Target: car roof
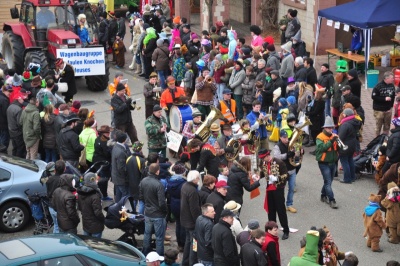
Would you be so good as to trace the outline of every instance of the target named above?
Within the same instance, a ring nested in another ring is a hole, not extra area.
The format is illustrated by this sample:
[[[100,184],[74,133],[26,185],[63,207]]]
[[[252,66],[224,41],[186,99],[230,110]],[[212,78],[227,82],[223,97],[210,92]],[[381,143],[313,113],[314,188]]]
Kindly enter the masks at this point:
[[[15,260],[25,258],[29,256],[33,256],[38,257],[50,255],[55,254],[67,251],[71,252],[72,251],[77,252],[90,249],[82,240],[75,236],[70,234],[59,234],[57,235],[49,234],[47,235],[41,235],[35,236],[12,240],[0,243],[0,254],[5,257],[2,259]]]
[[[21,167],[22,168],[26,170],[34,171],[35,172],[39,172],[40,170],[44,170],[44,169],[46,165],[43,161],[38,160],[34,160],[34,161],[21,158],[2,153],[0,153],[0,165],[3,164],[7,165],[8,164]]]

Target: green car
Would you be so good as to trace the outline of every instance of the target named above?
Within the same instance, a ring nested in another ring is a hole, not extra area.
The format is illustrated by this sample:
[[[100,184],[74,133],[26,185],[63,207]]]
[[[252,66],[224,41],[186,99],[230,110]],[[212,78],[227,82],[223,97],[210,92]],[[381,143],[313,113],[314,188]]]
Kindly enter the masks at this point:
[[[139,250],[132,246],[123,242],[89,237],[81,235],[77,236],[72,234],[47,234],[6,241],[0,243],[0,265],[14,265],[37,266],[41,265],[50,266],[60,266],[64,265],[73,266],[87,265],[92,266],[115,265],[121,266],[124,265],[146,265],[146,261],[145,257]]]

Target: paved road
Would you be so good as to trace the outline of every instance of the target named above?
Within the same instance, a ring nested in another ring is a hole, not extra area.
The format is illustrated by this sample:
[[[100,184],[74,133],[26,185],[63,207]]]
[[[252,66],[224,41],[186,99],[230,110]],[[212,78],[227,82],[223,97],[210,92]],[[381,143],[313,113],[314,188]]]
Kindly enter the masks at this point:
[[[391,259],[400,259],[399,246],[388,243],[386,235],[381,238],[381,248],[385,251],[381,253],[372,253],[366,246],[363,236],[363,225],[362,214],[369,194],[377,192],[377,187],[371,177],[364,178],[351,185],[334,182],[333,188],[339,209],[333,210],[326,204],[319,201],[322,178],[314,157],[308,154],[311,148],[306,148],[306,153],[303,160],[303,165],[297,178],[297,191],[294,196],[294,205],[298,210],[297,214],[288,213],[290,227],[300,230],[296,233],[292,233],[288,240],[280,242],[282,265],[287,265],[291,257],[297,254],[300,246],[299,242],[309,228],[314,225],[318,227],[325,225],[329,227],[340,250],[345,251],[353,251],[358,257],[361,265],[385,265],[385,262]],[[84,101],[90,101],[82,106],[96,110],[95,116],[99,126],[110,123],[109,101],[110,97],[107,91],[95,93],[88,91],[83,78],[77,80],[78,86],[78,93],[75,98]],[[244,194],[245,201],[241,215],[241,219],[244,226],[252,218],[258,219],[262,225],[267,221],[267,215],[263,209],[265,182],[261,190],[261,196],[249,201],[249,194]],[[132,116],[138,132],[139,138],[145,141],[146,137],[144,127],[144,102],[139,100],[138,104],[142,106],[141,111],[132,111]],[[129,78],[129,83],[134,99],[139,98],[143,99],[142,92],[144,81],[131,76],[129,70],[124,70],[125,76]],[[12,238],[31,235],[34,226],[29,226],[23,232],[12,234],[0,234],[0,241]],[[103,236],[110,239],[116,239],[121,235],[121,231],[106,229]],[[174,235],[173,229],[175,225],[169,225],[169,234]],[[115,69],[111,69],[110,79],[115,75]],[[144,150],[147,155],[147,149],[145,145]],[[80,227],[79,232],[82,232]]]

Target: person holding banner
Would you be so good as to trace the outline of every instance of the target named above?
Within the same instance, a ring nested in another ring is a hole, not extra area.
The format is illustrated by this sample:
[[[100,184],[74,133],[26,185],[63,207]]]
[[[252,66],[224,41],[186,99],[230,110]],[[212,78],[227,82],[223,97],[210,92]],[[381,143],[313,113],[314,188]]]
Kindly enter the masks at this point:
[[[170,127],[166,119],[162,115],[162,109],[160,105],[156,104],[153,108],[153,114],[146,119],[145,124],[146,133],[148,137],[148,145],[149,153],[152,152],[158,153],[160,152],[166,157],[167,138],[167,134],[170,130]]]

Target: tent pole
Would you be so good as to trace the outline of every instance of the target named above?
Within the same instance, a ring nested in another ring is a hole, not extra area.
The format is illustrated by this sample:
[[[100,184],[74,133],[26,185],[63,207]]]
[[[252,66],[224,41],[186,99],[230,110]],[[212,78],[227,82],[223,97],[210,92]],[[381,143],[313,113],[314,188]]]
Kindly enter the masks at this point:
[[[321,25],[322,17],[318,16],[317,23],[316,33],[315,37],[314,54],[314,66],[316,66],[317,52],[318,41],[319,37],[320,29]]]

